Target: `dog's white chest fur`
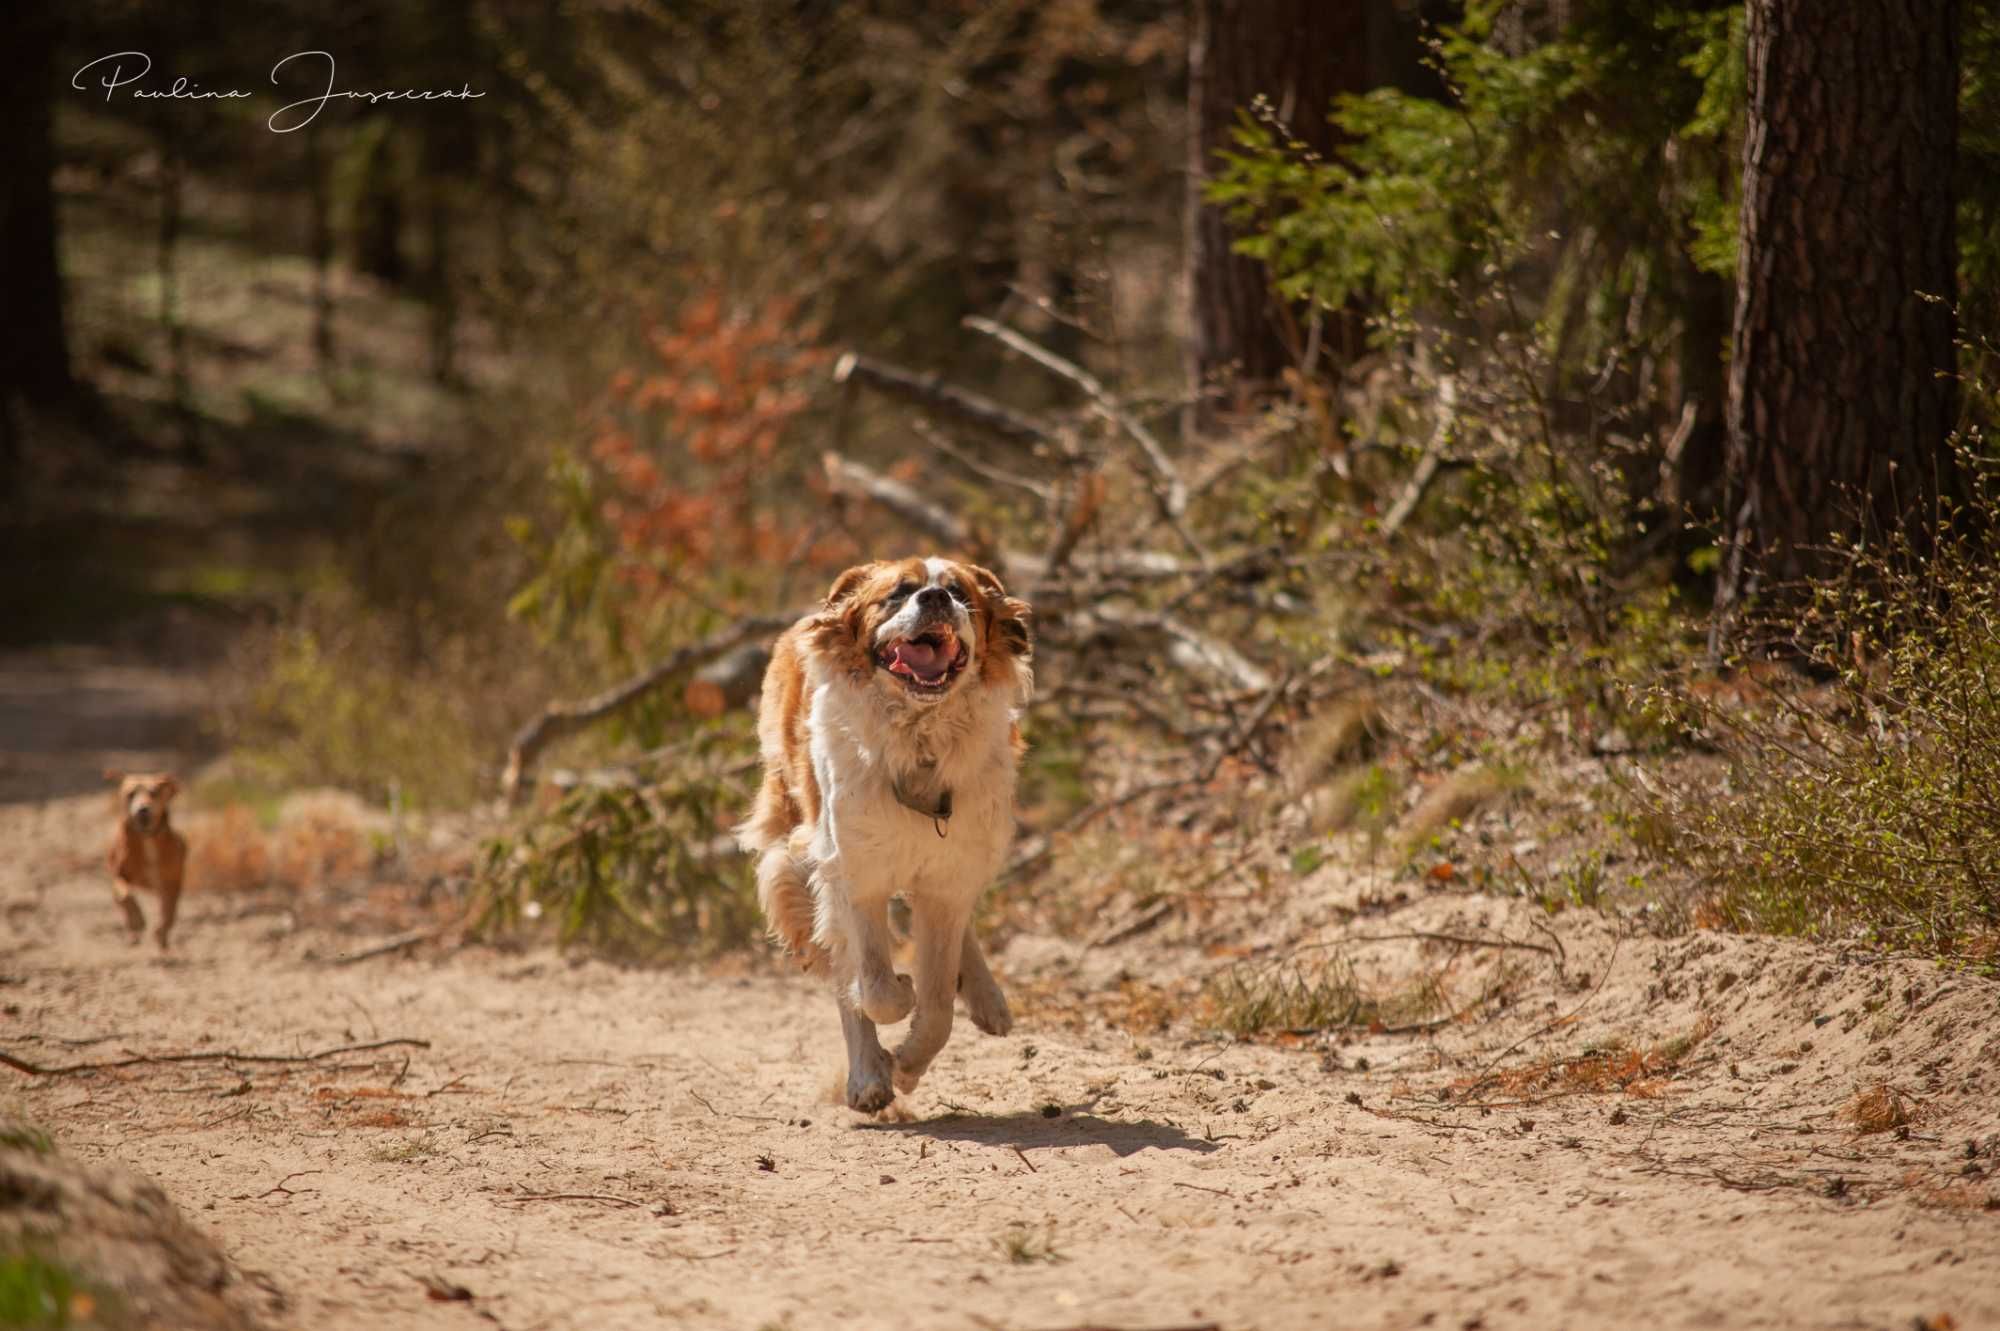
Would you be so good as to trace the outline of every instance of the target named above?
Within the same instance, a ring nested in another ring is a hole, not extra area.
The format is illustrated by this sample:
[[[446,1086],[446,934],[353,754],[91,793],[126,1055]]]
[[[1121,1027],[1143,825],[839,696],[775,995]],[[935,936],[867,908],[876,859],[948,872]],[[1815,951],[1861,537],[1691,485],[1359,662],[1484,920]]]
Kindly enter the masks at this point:
[[[822,794],[822,815],[810,852],[821,868],[834,870],[858,900],[899,894],[976,896],[998,868],[1012,833],[1016,762],[1011,741],[1013,701],[995,690],[972,690],[906,716],[895,716],[874,696],[845,678],[812,678],[809,733],[813,766]],[[897,793],[899,787],[912,803],[934,809],[945,791],[951,792],[951,817],[937,820],[907,806]]]

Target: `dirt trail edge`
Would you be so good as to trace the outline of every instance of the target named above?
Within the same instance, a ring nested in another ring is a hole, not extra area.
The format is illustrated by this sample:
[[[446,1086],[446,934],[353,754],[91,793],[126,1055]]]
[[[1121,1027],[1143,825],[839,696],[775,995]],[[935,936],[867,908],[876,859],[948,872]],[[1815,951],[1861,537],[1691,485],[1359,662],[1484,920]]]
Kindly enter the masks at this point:
[[[1669,941],[1628,935],[1579,912],[1554,922],[1562,954],[1494,1021],[1354,1041],[1316,1054],[1123,1033],[1029,1002],[1011,1038],[987,1039],[965,1025],[896,1121],[863,1120],[829,1101],[841,1047],[832,1003],[803,979],[628,971],[541,954],[390,955],[344,968],[268,903],[195,896],[174,958],[125,946],[95,867],[101,799],[0,807],[6,925],[0,1049],[40,1067],[159,1053],[298,1055],[395,1039],[425,1040],[286,1063],[214,1058],[37,1077],[5,1069],[5,1101],[51,1129],[66,1154],[143,1170],[244,1269],[269,1274],[297,1327],[971,1327],[1779,1327],[2000,1326],[2000,1227],[1990,1173],[2000,1168],[2000,987],[1912,962],[1865,962],[1801,944],[1705,934]],[[1524,929],[1517,903],[1462,897],[1418,902],[1369,923],[1375,933]],[[1578,1093],[1581,1063],[1538,1080],[1499,1074],[1554,1055],[1623,1060],[1619,1093]],[[1862,1135],[1841,1112],[1859,1087],[1895,1086],[1900,1129]],[[1067,950],[1059,940],[1021,940],[999,959],[1004,980]]]

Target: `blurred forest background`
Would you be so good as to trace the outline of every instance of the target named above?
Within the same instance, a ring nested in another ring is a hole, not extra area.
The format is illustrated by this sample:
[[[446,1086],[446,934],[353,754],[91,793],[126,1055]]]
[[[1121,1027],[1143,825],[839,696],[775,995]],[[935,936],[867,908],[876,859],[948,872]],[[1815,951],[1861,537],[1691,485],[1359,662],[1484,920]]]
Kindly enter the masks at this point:
[[[555,913],[567,938],[669,953],[736,945],[756,924],[726,832],[746,796],[761,645],[853,561],[946,548],[986,561],[1037,607],[1037,676],[1020,845],[1001,904],[1080,930],[1108,908],[1197,912],[1219,893],[1271,893],[1335,855],[1379,865],[1387,891],[1520,891],[1555,909],[1617,905],[1657,920],[1831,933],[1994,965],[2000,950],[2000,616],[1992,579],[1988,370],[2000,307],[2000,21],[1974,0],[1809,8],[1792,0],[580,0],[186,6],[86,0],[9,9],[11,151],[0,168],[0,545],[8,647],[84,642],[201,671],[212,692],[204,800],[255,809],[276,790],[330,784],[404,811],[482,810],[491,839],[468,884],[489,928]],[[271,112],[314,91],[308,69],[270,70],[306,49],[333,53],[336,89],[476,89],[478,100],[331,102],[304,129],[272,133]],[[143,99],[93,83],[114,51],[149,55],[145,88],[247,89],[243,100]]]

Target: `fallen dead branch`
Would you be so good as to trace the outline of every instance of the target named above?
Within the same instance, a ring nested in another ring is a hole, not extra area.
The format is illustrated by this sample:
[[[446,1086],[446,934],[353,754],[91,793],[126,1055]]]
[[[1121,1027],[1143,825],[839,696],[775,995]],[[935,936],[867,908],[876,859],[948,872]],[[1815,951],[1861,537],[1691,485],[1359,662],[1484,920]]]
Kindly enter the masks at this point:
[[[1051,832],[1034,834],[1022,841],[998,877],[1004,881],[1024,871],[1052,852],[1056,838],[1079,831],[1099,817],[1154,795],[1207,785],[1215,779],[1226,759],[1242,751],[1252,742],[1279,702],[1289,693],[1294,679],[1289,678],[1267,689],[1250,717],[1232,733],[1231,738],[1215,750],[1203,767],[1188,775],[1146,782],[1119,794],[1099,800],[1070,815]]]
[[[503,796],[511,801],[518,799],[540,753],[551,742],[579,731],[630,706],[669,679],[715,659],[754,639],[775,635],[799,617],[795,614],[748,616],[675,651],[636,676],[608,690],[576,702],[551,704],[517,732],[510,748],[502,781]]]
[[[1457,421],[1458,386],[1455,376],[1447,375],[1439,379],[1435,425],[1424,452],[1415,467],[1403,492],[1382,520],[1379,534],[1385,538],[1393,536],[1414,512],[1439,469],[1445,449]]]
[[[1488,1062],[1477,1077],[1470,1080],[1459,1093],[1456,1103],[1463,1105],[1478,1103],[1471,1098],[1495,1080],[1494,1073],[1503,1061],[1531,1041],[1542,1037],[1571,1023],[1601,992],[1615,966],[1623,939],[1614,939],[1613,949],[1596,983],[1588,995],[1569,1011],[1530,1032],[1503,1049]]]
[[[340,966],[355,964],[381,956],[405,950],[444,934],[449,926],[433,926],[403,934],[357,952],[345,953],[329,959],[326,964]]]
[[[1336,948],[1353,943],[1408,941],[1431,941],[1478,948],[1533,950],[1553,956],[1558,954],[1556,947],[1530,941],[1426,931],[1406,931],[1386,934],[1352,935],[1300,945],[1294,951],[1305,951],[1324,948]]]
[[[1156,483],[1163,509],[1170,518],[1177,521],[1187,508],[1187,489],[1176,467],[1157,438],[1093,375],[1081,367],[1002,324],[977,316],[968,316],[963,325],[991,337],[1080,388],[1101,414],[1119,426],[1138,446]]]
[[[30,1075],[43,1076],[65,1075],[145,1065],[199,1062],[234,1062],[284,1064],[302,1064],[315,1063],[340,1054],[371,1051],[394,1047],[431,1048],[429,1040],[409,1038],[394,1038],[366,1043],[337,1046],[306,1055],[249,1054],[233,1051],[154,1055],[135,1055],[123,1059],[45,1067],[26,1062],[0,1050],[0,1063]]]
[[[938,374],[915,372],[880,362],[850,351],[836,361],[832,376],[835,384],[864,384],[887,394],[968,423],[1020,445],[1054,444],[1057,433],[1045,424],[972,391],[947,383]]]
[[[1170,640],[1169,653],[1177,665],[1211,673],[1246,691],[1263,692],[1273,687],[1270,675],[1228,644],[1202,632],[1171,615],[1126,610],[1101,605],[1076,620],[1078,627],[1104,633],[1143,631],[1158,632]]]

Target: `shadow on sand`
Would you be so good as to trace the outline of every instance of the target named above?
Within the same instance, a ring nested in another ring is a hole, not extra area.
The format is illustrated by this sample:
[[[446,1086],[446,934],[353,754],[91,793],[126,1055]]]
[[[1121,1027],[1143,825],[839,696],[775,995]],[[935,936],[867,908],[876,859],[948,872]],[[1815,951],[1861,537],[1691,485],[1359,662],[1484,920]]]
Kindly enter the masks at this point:
[[[952,1112],[933,1118],[909,1121],[879,1121],[862,1125],[863,1129],[929,1137],[936,1140],[979,1143],[1023,1150],[1100,1145],[1109,1147],[1120,1158],[1148,1149],[1183,1150],[1204,1154],[1220,1149],[1219,1143],[1189,1134],[1172,1125],[1151,1120],[1116,1121],[1090,1114],[1091,1102],[1064,1107],[1056,1117],[1037,1109],[998,1116]]]

